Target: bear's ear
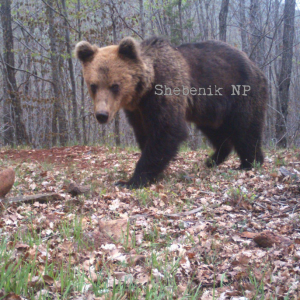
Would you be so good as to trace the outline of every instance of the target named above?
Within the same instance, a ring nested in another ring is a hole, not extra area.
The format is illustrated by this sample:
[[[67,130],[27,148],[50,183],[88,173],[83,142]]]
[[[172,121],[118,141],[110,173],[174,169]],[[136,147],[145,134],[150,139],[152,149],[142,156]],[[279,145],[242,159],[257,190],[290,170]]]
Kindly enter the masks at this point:
[[[118,51],[121,56],[126,57],[130,59],[138,59],[139,55],[139,45],[133,38],[129,37],[122,39],[119,45],[119,49]]]
[[[75,55],[81,62],[85,62],[91,59],[93,56],[95,52],[96,48],[86,41],[82,41],[78,43],[77,44],[75,48]]]

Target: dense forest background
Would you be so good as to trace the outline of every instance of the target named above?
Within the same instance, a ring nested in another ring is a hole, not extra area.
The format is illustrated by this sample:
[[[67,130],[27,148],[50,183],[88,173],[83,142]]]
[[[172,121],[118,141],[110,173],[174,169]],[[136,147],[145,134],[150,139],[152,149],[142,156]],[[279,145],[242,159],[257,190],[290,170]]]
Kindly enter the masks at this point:
[[[262,69],[269,81],[269,99],[264,138],[265,146],[300,146],[300,113],[300,60],[299,11],[295,0],[143,0],[136,1],[71,0],[0,0],[0,17],[0,146],[26,144],[35,147],[48,147],[59,145],[102,143],[113,145],[131,145],[135,143],[133,134],[122,112],[119,113],[113,123],[101,126],[94,119],[91,100],[88,95],[82,76],[80,63],[74,58],[73,50],[76,43],[81,40],[86,40],[99,46],[104,46],[117,43],[125,36],[132,36],[140,40],[153,35],[166,36],[175,46],[183,43],[204,41],[210,39],[221,39],[242,50]],[[190,130],[189,146],[195,149],[203,142],[200,132],[191,125]]]

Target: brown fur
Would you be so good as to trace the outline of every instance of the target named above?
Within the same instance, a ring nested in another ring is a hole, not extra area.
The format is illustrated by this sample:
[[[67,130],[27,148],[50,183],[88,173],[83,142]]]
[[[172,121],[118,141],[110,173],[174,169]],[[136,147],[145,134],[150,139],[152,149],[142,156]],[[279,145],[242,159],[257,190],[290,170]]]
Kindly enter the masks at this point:
[[[153,68],[151,64],[147,64],[147,60],[143,61],[138,52],[135,60],[129,59],[120,54],[119,51],[120,46],[110,46],[103,48],[98,48],[86,42],[80,42],[82,43],[77,44],[75,51],[77,57],[80,58],[81,48],[83,43],[85,47],[89,47],[92,52],[93,50],[92,59],[81,60],[83,65],[83,74],[90,94],[94,102],[94,110],[95,112],[104,110],[109,112],[109,118],[108,122],[113,119],[115,113],[122,108],[132,110],[136,109],[138,101],[149,88],[153,79]],[[119,84],[121,87],[121,92],[117,96],[110,92],[110,87],[114,84]],[[142,91],[138,92],[134,89],[140,80],[144,86]],[[135,45],[136,43],[133,39],[129,38],[123,40],[123,44],[133,43]],[[91,86],[93,84],[98,86],[96,93],[91,92]]]
[[[124,38],[119,45],[100,48],[93,46],[86,42],[80,42],[75,48],[76,56],[81,60],[83,67],[83,74],[91,96],[94,101],[95,114],[103,112],[107,113],[109,122],[118,110],[123,108],[134,131],[141,150],[142,154],[132,178],[128,181],[127,186],[141,186],[153,181],[175,155],[181,142],[187,137],[186,121],[194,122],[211,141],[216,151],[207,162],[208,166],[218,165],[223,162],[234,147],[241,159],[241,168],[251,168],[254,161],[263,162],[263,155],[261,149],[261,137],[267,98],[267,85],[265,77],[257,67],[250,61],[244,53],[225,43],[216,41],[210,41],[197,44],[186,44],[176,48],[172,47],[166,40],[154,37],[139,43],[131,38]],[[186,87],[205,88],[217,86],[223,88],[222,95],[207,96],[207,95],[184,96],[181,91],[180,95],[156,95],[155,85],[167,86],[172,89]],[[232,85],[251,85],[251,90],[248,96],[232,96]]]

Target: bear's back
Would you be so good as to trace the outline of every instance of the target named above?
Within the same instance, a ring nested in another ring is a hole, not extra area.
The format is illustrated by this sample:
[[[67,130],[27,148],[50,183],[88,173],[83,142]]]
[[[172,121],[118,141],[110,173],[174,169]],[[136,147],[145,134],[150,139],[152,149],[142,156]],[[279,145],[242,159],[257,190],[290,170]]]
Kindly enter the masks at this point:
[[[179,50],[187,62],[190,68],[191,81],[194,85],[199,86],[206,87],[210,85],[215,85],[224,88],[225,93],[231,92],[231,85],[256,85],[260,79],[265,76],[262,73],[247,56],[245,53],[233,47],[226,43],[219,41],[212,40],[204,42],[191,44],[184,44],[178,47]]]

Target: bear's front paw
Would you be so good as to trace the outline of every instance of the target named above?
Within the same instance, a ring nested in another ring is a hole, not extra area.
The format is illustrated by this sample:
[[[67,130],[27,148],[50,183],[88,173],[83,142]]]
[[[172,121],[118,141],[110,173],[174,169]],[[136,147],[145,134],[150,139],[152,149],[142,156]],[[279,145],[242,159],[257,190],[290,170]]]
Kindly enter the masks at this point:
[[[213,168],[217,166],[216,162],[215,161],[215,160],[210,157],[207,159],[206,159],[205,163],[206,167],[211,168]]]
[[[118,186],[130,189],[135,189],[142,188],[146,186],[148,182],[144,182],[140,180],[141,181],[128,180],[130,181],[119,180],[121,181],[116,182],[115,185]]]
[[[127,187],[128,183],[128,182],[124,180],[122,180],[115,182],[114,186],[115,185],[116,186],[123,187]]]
[[[135,189],[143,187],[143,186],[138,185],[133,183],[129,181],[128,182],[121,180],[115,183],[116,186],[130,189]]]

